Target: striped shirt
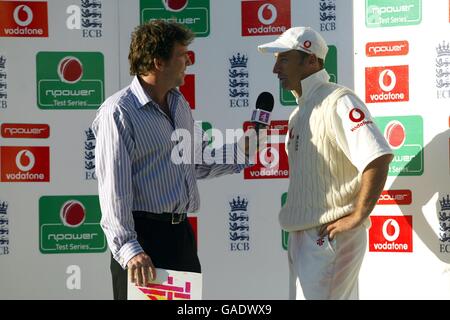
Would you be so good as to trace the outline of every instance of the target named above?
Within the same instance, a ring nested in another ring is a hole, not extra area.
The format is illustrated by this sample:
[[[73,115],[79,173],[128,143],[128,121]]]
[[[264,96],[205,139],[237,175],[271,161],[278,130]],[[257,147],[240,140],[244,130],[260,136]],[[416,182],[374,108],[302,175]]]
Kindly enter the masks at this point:
[[[183,96],[177,89],[172,89],[167,96],[171,116],[170,119],[146,93],[135,76],[131,84],[108,98],[99,109],[91,127],[96,137],[95,160],[100,202],[102,214],[101,225],[114,258],[125,268],[129,260],[137,254],[143,251],[137,240],[132,211],[146,211],[156,213],[169,212],[180,213],[197,211],[199,207],[199,194],[196,179],[205,178],[240,172],[245,166],[236,164],[214,164],[208,165],[196,162],[175,164],[171,157],[174,150],[186,159],[186,155],[178,151],[177,141],[171,138],[175,129],[182,129],[194,136],[195,125],[190,108]],[[237,152],[236,145],[227,145],[225,150]],[[203,142],[201,149],[205,148],[207,143]]]

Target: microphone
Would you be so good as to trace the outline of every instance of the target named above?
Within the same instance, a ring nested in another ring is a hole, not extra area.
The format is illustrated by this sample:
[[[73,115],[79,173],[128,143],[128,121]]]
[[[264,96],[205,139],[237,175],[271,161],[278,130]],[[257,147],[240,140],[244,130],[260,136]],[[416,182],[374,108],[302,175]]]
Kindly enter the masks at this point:
[[[254,123],[256,132],[258,132],[260,128],[267,127],[270,123],[270,116],[274,106],[274,98],[272,94],[268,92],[263,92],[259,94],[256,103],[256,107],[252,114],[251,118],[251,122]]]

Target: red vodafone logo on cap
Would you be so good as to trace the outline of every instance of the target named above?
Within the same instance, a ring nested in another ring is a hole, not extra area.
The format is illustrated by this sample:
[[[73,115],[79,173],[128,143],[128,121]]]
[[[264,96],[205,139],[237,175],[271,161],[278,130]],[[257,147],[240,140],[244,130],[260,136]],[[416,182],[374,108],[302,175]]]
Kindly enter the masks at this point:
[[[63,224],[68,227],[74,228],[80,226],[85,220],[86,214],[86,210],[83,204],[76,200],[69,200],[63,204],[60,210],[60,218]]]
[[[387,124],[385,128],[384,135],[385,137],[392,149],[398,149],[402,147],[406,139],[406,131],[402,123],[396,120],[393,120]]]
[[[396,102],[409,101],[409,68],[406,64],[401,66],[370,67],[366,68],[366,102],[369,103]]]
[[[17,1],[0,1],[0,37],[48,37],[48,21],[47,2]]]
[[[291,17],[290,0],[280,0],[260,1],[249,0],[241,2],[242,36],[278,35],[279,35],[291,27]]]
[[[369,231],[369,252],[413,252],[412,231],[412,216],[370,216],[372,225]]]
[[[23,146],[4,146],[0,148],[0,181],[5,182],[48,182],[50,178],[49,173],[49,147]]]
[[[83,74],[83,66],[81,62],[77,57],[69,56],[62,59],[61,60],[58,65],[58,74],[62,82],[68,83],[72,84],[78,82],[82,78]]]
[[[189,1],[187,0],[162,0],[163,3],[166,10],[174,12],[178,12],[183,10],[184,9],[185,9],[188,4]]]

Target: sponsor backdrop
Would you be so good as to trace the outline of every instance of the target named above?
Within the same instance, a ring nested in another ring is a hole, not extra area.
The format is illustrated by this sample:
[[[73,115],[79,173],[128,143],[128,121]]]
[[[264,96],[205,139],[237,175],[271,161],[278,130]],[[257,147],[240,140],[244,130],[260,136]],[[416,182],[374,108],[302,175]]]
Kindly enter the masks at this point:
[[[320,31],[330,45],[325,65],[333,81],[354,88],[366,103],[395,152],[386,187],[373,213],[366,258],[361,272],[360,295],[362,299],[407,298],[450,298],[450,241],[449,124],[450,74],[449,1],[391,0],[342,1],[332,0],[129,0],[50,0],[46,1],[0,1],[0,299],[112,299],[112,291],[109,270],[109,252],[100,225],[100,213],[95,172],[95,139],[90,128],[96,110],[104,99],[130,83],[127,58],[130,33],[140,23],[157,17],[184,23],[196,33],[196,39],[190,47],[193,65],[188,68],[185,85],[180,88],[190,104],[195,118],[206,129],[246,128],[258,95],[266,90],[276,97],[271,128],[278,129],[265,153],[254,166],[238,174],[200,182],[201,207],[198,213],[189,213],[195,230],[203,271],[203,295],[205,299],[284,299],[288,298],[287,233],[280,229],[277,218],[279,209],[286,199],[289,171],[284,146],[287,120],[295,105],[292,94],[282,89],[272,71],[274,56],[257,53],[257,45],[271,40],[291,26],[308,25]]]

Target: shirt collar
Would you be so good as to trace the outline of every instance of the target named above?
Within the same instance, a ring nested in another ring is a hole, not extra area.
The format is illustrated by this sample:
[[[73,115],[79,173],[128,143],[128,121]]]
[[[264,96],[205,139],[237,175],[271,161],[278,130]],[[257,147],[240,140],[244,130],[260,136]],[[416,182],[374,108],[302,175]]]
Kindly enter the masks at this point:
[[[138,108],[141,108],[146,105],[150,103],[152,105],[156,104],[146,92],[139,81],[138,76],[134,76],[130,86],[131,92],[135,95],[139,102]],[[173,94],[174,96],[178,98],[181,94],[178,89],[172,89],[169,91],[169,95]]]
[[[301,81],[302,95],[301,97],[296,99],[298,105],[300,101],[303,101],[308,100],[317,88],[324,83],[330,82],[329,81],[330,77],[326,70],[325,69],[321,69],[321,70],[313,74],[306,78]]]

